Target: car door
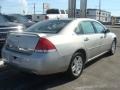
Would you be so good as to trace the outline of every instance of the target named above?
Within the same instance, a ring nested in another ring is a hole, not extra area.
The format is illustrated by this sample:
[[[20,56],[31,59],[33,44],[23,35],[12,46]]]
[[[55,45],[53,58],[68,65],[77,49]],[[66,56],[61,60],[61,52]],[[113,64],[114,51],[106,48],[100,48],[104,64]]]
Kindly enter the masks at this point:
[[[90,59],[94,57],[100,53],[99,48],[99,44],[101,43],[100,40],[100,35],[99,37],[97,33],[96,35],[96,32],[91,22],[92,21],[83,21],[85,22],[81,22],[81,24],[80,24],[83,30],[84,35],[81,37],[84,38],[84,44],[86,48],[88,59]]]
[[[98,22],[92,22],[94,27],[95,27],[95,28],[97,32],[98,33],[96,33],[100,40],[99,48],[97,49],[101,52],[99,53],[102,53],[108,50],[109,48],[109,44],[110,46],[109,42],[109,38],[107,33],[103,33],[105,32],[105,27],[101,24]]]

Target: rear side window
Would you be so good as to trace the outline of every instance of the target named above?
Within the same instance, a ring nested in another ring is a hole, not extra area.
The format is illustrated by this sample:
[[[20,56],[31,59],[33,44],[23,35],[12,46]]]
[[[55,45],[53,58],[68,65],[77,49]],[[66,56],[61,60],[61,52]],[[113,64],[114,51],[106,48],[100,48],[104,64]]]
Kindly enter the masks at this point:
[[[103,33],[105,29],[102,25],[96,22],[93,22],[93,24],[98,34],[99,33]]]
[[[44,20],[46,21],[42,21],[36,24],[35,24],[26,30],[26,32],[30,32],[41,33],[50,33],[54,34],[57,33],[63,29],[71,20]]]
[[[59,14],[59,10],[57,9],[48,9],[46,12],[46,14]]]
[[[75,29],[75,33],[79,35],[79,34],[83,34],[83,31],[81,25],[78,25]]]
[[[87,21],[84,22],[83,23],[82,21],[81,26],[83,30],[84,34],[91,34],[95,33],[95,31],[91,22]]]

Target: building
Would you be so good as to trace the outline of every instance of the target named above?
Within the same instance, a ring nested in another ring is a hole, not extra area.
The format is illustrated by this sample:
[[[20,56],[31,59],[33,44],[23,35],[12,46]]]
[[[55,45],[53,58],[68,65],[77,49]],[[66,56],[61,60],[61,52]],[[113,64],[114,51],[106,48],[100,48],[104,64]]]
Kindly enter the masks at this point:
[[[112,16],[111,19],[112,25],[114,25],[117,24],[115,25],[119,24],[120,26],[120,16]]]
[[[95,19],[101,21],[102,22],[111,22],[111,13],[107,11],[102,10],[101,9],[99,14],[99,9],[87,9],[86,13],[87,11],[86,17],[89,18]],[[80,9],[76,9],[76,17],[79,18],[80,16]],[[99,20],[99,19],[100,19],[101,20]]]
[[[115,17],[115,23],[120,23],[120,16],[116,16],[118,17]]]
[[[104,23],[109,23],[112,21],[111,17],[112,19],[111,14],[111,13],[107,11],[102,10],[101,9],[99,14],[99,9],[87,9],[86,13],[86,17],[89,18],[98,20]],[[34,15],[34,13],[32,16],[32,20],[38,22],[36,21],[41,21],[45,19],[45,15],[47,14],[36,14]],[[78,18],[80,18],[80,9],[76,9],[76,13],[75,17]],[[120,22],[120,18],[118,21]],[[68,11],[67,9],[66,12]]]

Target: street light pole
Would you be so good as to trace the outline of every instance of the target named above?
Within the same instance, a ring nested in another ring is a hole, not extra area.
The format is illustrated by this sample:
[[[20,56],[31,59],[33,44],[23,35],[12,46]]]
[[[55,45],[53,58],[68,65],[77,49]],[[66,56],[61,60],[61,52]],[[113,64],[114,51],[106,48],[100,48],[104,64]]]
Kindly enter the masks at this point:
[[[101,0],[99,0],[99,22],[101,19]]]

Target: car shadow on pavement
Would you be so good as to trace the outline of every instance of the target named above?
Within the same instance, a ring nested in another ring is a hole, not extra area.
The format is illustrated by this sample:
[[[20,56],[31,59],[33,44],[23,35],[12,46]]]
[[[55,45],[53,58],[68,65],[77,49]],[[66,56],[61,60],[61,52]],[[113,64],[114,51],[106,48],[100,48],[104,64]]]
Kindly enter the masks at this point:
[[[50,88],[54,88],[55,87],[60,86],[73,81],[73,80],[68,77],[65,73],[62,73],[58,74],[45,76],[41,76],[39,77],[43,79],[38,80],[38,82],[33,84],[32,86],[31,84],[31,89],[34,88],[34,89],[45,90]],[[105,53],[102,57],[101,55],[100,57],[95,59],[90,62],[89,62],[85,65],[85,69],[92,65],[93,64],[94,64],[104,58],[108,57],[109,56],[108,52],[106,55]]]
[[[108,53],[105,54],[97,58],[92,60],[85,64],[84,70],[85,69],[92,65],[93,64],[94,64],[102,59],[110,56],[110,54]]]
[[[62,85],[66,83],[73,81],[70,79],[63,73],[51,75],[42,76],[33,74],[25,73],[20,72],[15,70],[15,69],[8,68],[8,69],[6,68],[4,68],[0,70],[0,90],[45,90],[51,88],[53,88],[57,86]]]

